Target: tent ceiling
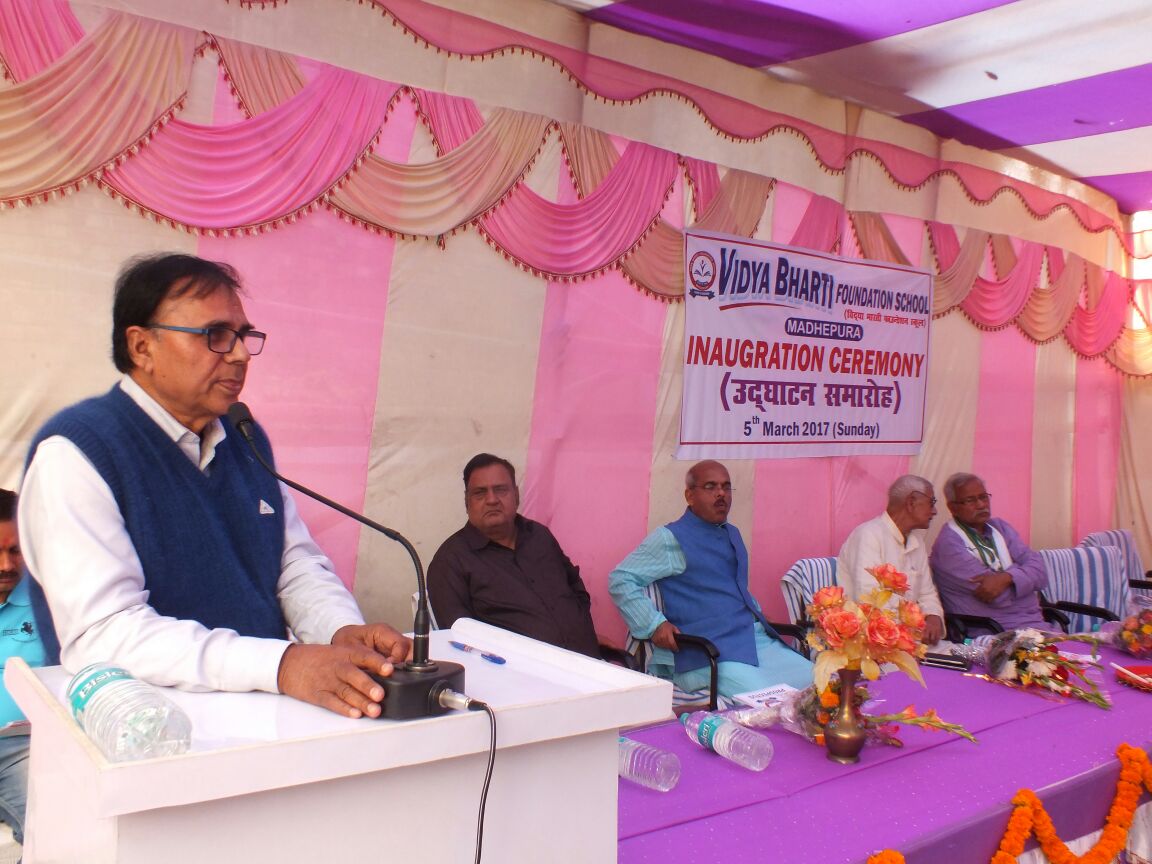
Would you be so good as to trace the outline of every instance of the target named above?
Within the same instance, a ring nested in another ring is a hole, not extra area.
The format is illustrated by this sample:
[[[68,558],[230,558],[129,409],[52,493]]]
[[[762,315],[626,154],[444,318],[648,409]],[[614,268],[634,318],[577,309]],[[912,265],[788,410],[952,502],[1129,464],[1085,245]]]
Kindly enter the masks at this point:
[[[1146,0],[1116,0],[1092,4],[1074,0],[782,0],[551,0],[598,22],[711,54],[923,126],[939,135],[1010,156],[1080,180],[1114,197],[1124,213],[1152,210],[1152,79],[1152,5]]]

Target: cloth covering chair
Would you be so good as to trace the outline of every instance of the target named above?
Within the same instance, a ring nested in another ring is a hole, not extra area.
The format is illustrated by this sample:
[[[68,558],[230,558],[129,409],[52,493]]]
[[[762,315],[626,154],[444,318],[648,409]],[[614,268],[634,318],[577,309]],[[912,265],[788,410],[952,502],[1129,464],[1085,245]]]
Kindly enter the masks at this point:
[[[1145,571],[1141,558],[1131,531],[1124,529],[1115,529],[1088,534],[1081,542],[1080,546],[1093,547],[1115,546],[1120,549],[1126,576],[1131,589],[1152,598],[1152,571]]]
[[[820,589],[837,584],[837,557],[820,557],[803,558],[796,561],[782,577],[781,588],[791,623],[806,630],[812,626],[805,610]]]
[[[1114,546],[1080,546],[1071,548],[1037,549],[1044,559],[1048,575],[1048,587],[1042,596],[1042,605],[1064,612],[1069,617],[1068,632],[1094,632],[1103,621],[1118,620],[1128,612],[1129,592],[1121,550]]]

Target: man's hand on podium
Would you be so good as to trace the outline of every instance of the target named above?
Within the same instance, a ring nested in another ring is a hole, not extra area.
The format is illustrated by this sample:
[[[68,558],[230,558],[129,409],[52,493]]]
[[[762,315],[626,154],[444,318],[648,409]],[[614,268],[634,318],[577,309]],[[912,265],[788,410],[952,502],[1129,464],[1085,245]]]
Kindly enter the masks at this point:
[[[412,641],[389,625],[382,623],[373,623],[362,625],[347,625],[336,631],[331,640],[332,645],[362,646],[386,656],[395,664],[411,659],[412,651]]]
[[[365,670],[381,676],[390,676],[393,670],[392,660],[360,643],[353,640],[341,644],[321,645],[293,643],[281,657],[277,682],[281,693],[354,719],[364,716],[380,717],[384,690]]]

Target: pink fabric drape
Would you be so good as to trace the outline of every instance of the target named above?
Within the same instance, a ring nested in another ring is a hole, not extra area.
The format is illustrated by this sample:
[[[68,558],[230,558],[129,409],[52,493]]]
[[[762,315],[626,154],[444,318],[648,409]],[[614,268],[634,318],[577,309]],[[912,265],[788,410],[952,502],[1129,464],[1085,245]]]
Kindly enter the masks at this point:
[[[985,479],[994,497],[994,514],[1007,520],[1028,540],[1031,521],[1031,488],[1035,391],[1036,347],[1008,329],[981,334],[979,402],[977,408],[972,470]],[[1008,369],[1012,370],[1011,376],[1003,373]]]
[[[500,208],[483,217],[479,226],[488,239],[515,261],[539,274],[555,277],[590,275],[613,265],[643,239],[654,224],[670,190],[676,165],[675,154],[632,141],[610,173],[578,202],[563,204],[550,202],[522,186]],[[440,98],[429,100],[425,95],[424,106],[437,141],[445,151],[452,152],[466,135],[474,134],[481,119],[474,106],[465,100]]]
[[[193,31],[112,13],[103,24],[48,69],[0,92],[0,203],[44,199],[99,174],[103,168],[136,151],[166,121],[185,95],[196,35]],[[33,59],[26,57],[12,68],[28,68]]]
[[[1077,306],[1077,301],[1088,277],[1088,269],[1083,259],[1071,254],[1066,262],[1056,249],[1047,248],[1045,253],[1049,266],[1051,286],[1047,291],[1038,289],[1032,292],[1016,323],[1029,337],[1038,342],[1046,342],[1061,334]],[[1052,265],[1057,262],[1065,262],[1057,266]],[[1070,337],[1069,344],[1076,344]]]
[[[1114,273],[1108,273],[1103,287],[1092,291],[1093,285],[1089,283],[1089,309],[1078,305],[1073,307],[1072,314],[1064,331],[1069,342],[1082,355],[1090,357],[1096,356],[1106,351],[1121,334],[1132,299],[1132,287],[1130,282]]]
[[[800,223],[788,244],[804,248],[829,252],[834,250],[840,241],[842,221],[845,211],[840,203],[823,196],[813,196],[810,201]]]
[[[333,189],[361,159],[378,134],[397,86],[330,67],[293,99],[252,119],[227,126],[202,126],[173,119],[138,156],[105,173],[104,182],[121,196],[176,223],[200,229],[242,229],[290,218]]]
[[[974,321],[983,326],[997,328],[1011,323],[1022,310],[1038,280],[1043,256],[1043,248],[1034,244],[1027,244],[1019,259],[1006,277],[994,280],[977,277],[971,291],[960,305],[962,310]]]
[[[1092,532],[1114,527],[1117,467],[1123,411],[1122,405],[1123,379],[1102,363],[1077,358],[1075,375],[1076,379],[1073,481],[1073,537],[1081,538]]]
[[[524,513],[549,525],[581,570],[593,596],[593,611],[603,633],[623,644],[624,628],[606,591],[607,575],[647,532],[648,508],[654,419],[659,413],[657,404],[666,307],[635,291],[619,273],[608,273],[574,284],[549,284],[541,331],[529,445],[528,484],[524,489]]]
[[[67,0],[42,0],[32,4],[24,0],[0,0],[0,65],[6,76],[15,81],[24,81],[60,58],[80,40],[84,33]]]

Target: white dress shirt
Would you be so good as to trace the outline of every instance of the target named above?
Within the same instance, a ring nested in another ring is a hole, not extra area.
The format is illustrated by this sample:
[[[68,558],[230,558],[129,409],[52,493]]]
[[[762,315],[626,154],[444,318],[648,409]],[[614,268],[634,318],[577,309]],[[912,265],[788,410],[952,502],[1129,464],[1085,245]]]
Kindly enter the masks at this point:
[[[943,619],[943,610],[930,571],[924,530],[910,531],[907,541],[886,511],[876,518],[857,526],[849,536],[840,551],[837,564],[837,583],[844,587],[846,596],[857,602],[862,595],[876,588],[878,583],[865,569],[888,563],[907,575],[910,587],[906,597],[919,605],[924,615],[936,615]],[[895,606],[897,601],[893,598],[890,605]]]
[[[276,691],[279,662],[290,641],[241,636],[231,629],[209,629],[198,622],[162,616],[149,605],[144,572],[111,489],[79,448],[67,438],[55,435],[40,443],[26,473],[19,500],[20,541],[27,565],[44,589],[61,645],[61,663],[73,673],[89,663],[110,662],[127,667],[135,676],[155,684],[193,690]],[[277,595],[292,635],[306,643],[327,643],[341,626],[364,623],[355,601],[308,532],[287,489],[281,484],[285,538]],[[128,376],[119,385],[202,471],[211,464],[217,444],[229,434],[218,418],[208,426],[202,438],[184,427]]]

